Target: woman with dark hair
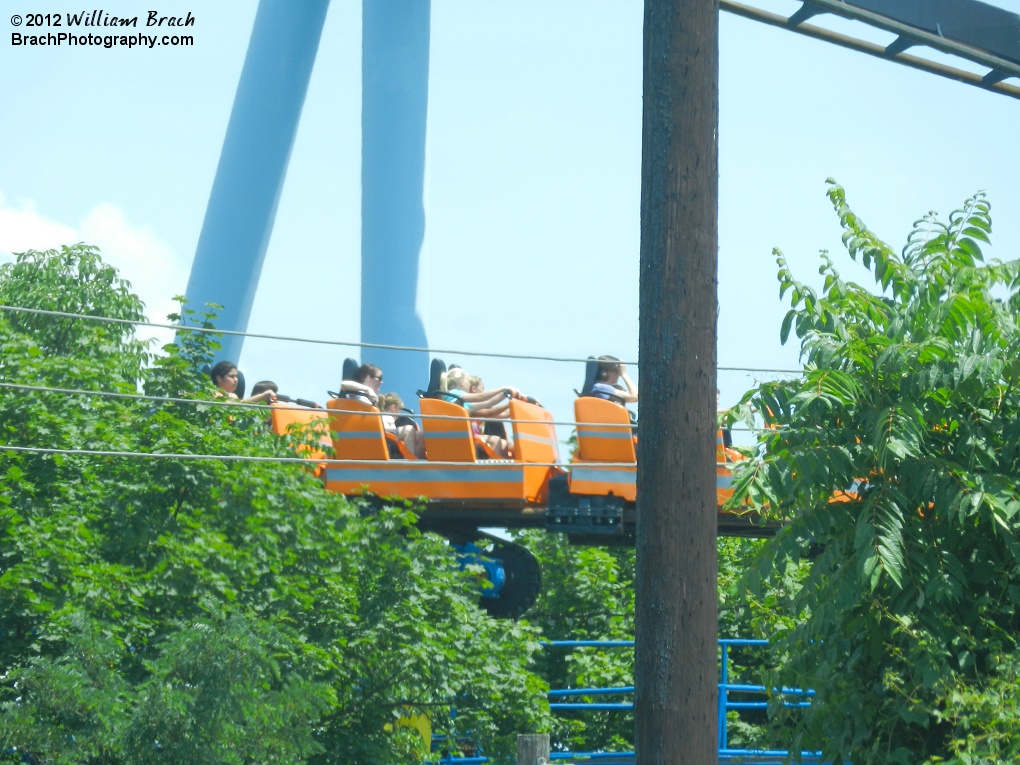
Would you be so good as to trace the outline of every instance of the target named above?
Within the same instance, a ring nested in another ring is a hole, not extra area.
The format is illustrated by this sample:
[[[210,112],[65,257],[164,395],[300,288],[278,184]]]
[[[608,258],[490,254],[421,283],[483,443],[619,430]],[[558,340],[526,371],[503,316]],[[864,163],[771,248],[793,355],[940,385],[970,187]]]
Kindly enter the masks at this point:
[[[239,399],[236,393],[238,385],[238,371],[235,363],[228,361],[221,361],[214,366],[210,372],[210,377],[219,391],[218,395],[237,400],[242,403],[272,403],[276,401],[276,393],[271,389],[267,389],[261,392],[243,399]]]
[[[375,406],[377,405],[379,394],[383,380],[382,370],[377,366],[370,364],[362,364],[355,372],[352,380],[343,380],[341,384],[341,394],[345,397]]]
[[[591,395],[597,397],[609,400],[614,400],[622,404],[638,402],[638,388],[627,375],[625,363],[613,356],[603,355],[598,358],[598,373],[597,380],[592,387]]]

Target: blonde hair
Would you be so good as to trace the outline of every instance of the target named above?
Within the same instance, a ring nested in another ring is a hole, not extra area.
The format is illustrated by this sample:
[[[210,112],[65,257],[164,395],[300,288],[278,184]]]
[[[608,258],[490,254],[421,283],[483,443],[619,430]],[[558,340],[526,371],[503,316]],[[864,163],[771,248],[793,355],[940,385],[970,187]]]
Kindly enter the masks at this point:
[[[467,390],[468,384],[470,379],[466,371],[463,368],[457,367],[447,371],[441,381],[441,389],[445,391],[449,391],[453,389]]]
[[[473,375],[468,378],[467,382],[468,386],[468,392],[481,392],[482,382],[482,377],[475,375]]]
[[[378,400],[378,407],[380,411],[384,411],[391,406],[395,406],[399,410],[404,409],[404,403],[398,394],[390,392],[391,393],[384,393],[379,395]]]

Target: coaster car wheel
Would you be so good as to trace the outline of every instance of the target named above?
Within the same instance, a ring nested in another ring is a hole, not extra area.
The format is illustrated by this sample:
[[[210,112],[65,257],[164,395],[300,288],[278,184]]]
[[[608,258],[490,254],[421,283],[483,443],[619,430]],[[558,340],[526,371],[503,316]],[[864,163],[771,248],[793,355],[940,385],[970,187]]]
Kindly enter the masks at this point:
[[[492,540],[491,549],[484,553],[487,557],[500,561],[503,567],[505,576],[503,585],[497,597],[482,597],[480,606],[490,615],[496,618],[505,618],[516,619],[523,615],[536,601],[541,588],[541,573],[538,561],[531,552],[521,545],[501,540]]]

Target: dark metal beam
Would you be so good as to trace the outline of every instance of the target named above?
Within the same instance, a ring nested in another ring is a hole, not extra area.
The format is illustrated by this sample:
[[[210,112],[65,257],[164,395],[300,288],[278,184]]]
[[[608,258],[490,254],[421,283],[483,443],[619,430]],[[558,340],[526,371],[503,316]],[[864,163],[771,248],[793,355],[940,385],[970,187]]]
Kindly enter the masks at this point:
[[[971,26],[965,26],[959,22],[959,13],[977,16],[986,24],[996,23],[1003,27],[1012,26],[1016,34],[1020,35],[1020,17],[1003,10],[993,8],[975,0],[953,0],[953,11],[939,2],[938,16],[930,7],[936,0],[925,0],[924,8],[910,8],[917,3],[889,0],[811,0],[807,4],[823,11],[861,22],[944,52],[961,57],[988,68],[1009,72],[1011,76],[1020,77],[1020,39],[1010,45],[1006,39],[999,39]],[[993,16],[988,10],[997,11]]]
[[[989,55],[1010,61],[1020,66],[1020,14],[976,0],[843,0],[836,3],[841,6],[860,9],[907,25],[945,40],[958,42]],[[833,0],[822,3],[828,8]]]
[[[730,0],[719,0],[720,9],[734,14],[861,52],[997,93],[1020,99],[1020,87],[1002,82],[1006,77],[1020,76],[1020,67],[1009,62],[1003,62],[1006,69],[995,68],[984,76],[919,57],[896,51],[895,43],[889,47],[894,49],[890,52],[886,47],[816,26],[801,23],[792,27],[786,17]],[[967,58],[961,48],[947,51]],[[818,2],[829,2],[834,0],[814,0]],[[837,3],[845,8],[845,3]]]

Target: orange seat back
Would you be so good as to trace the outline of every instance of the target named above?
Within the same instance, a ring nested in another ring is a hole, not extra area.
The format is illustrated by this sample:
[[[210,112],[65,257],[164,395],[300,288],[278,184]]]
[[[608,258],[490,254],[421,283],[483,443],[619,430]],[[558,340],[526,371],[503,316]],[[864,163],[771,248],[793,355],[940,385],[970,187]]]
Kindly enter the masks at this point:
[[[335,455],[339,459],[362,460],[389,460],[389,455],[379,410],[375,407],[357,400],[342,398],[328,400],[329,420]]]
[[[547,409],[516,399],[510,401],[509,408],[514,438],[514,454],[516,461],[534,463],[559,463],[559,453],[552,415]]]
[[[628,412],[625,407],[610,401],[594,397],[580,397],[575,400],[574,408],[577,425],[578,459],[591,462],[636,462],[635,446]]]
[[[301,407],[286,403],[276,403],[271,406],[270,417],[271,426],[274,433],[281,436],[303,430],[314,423],[322,422],[324,427],[327,415],[324,410]]]
[[[272,404],[270,415],[270,421],[273,432],[281,436],[292,434],[303,436],[307,435],[310,441],[317,436],[323,447],[318,449],[306,444],[298,445],[297,450],[300,455],[317,460],[327,459],[327,452],[325,447],[331,443],[327,425],[327,414],[324,410],[306,408],[284,403]]]
[[[425,442],[426,458],[433,461],[468,462],[475,462],[475,444],[466,408],[455,404],[437,399],[423,398],[420,402],[424,438]],[[455,418],[456,419],[432,419],[436,415]]]

